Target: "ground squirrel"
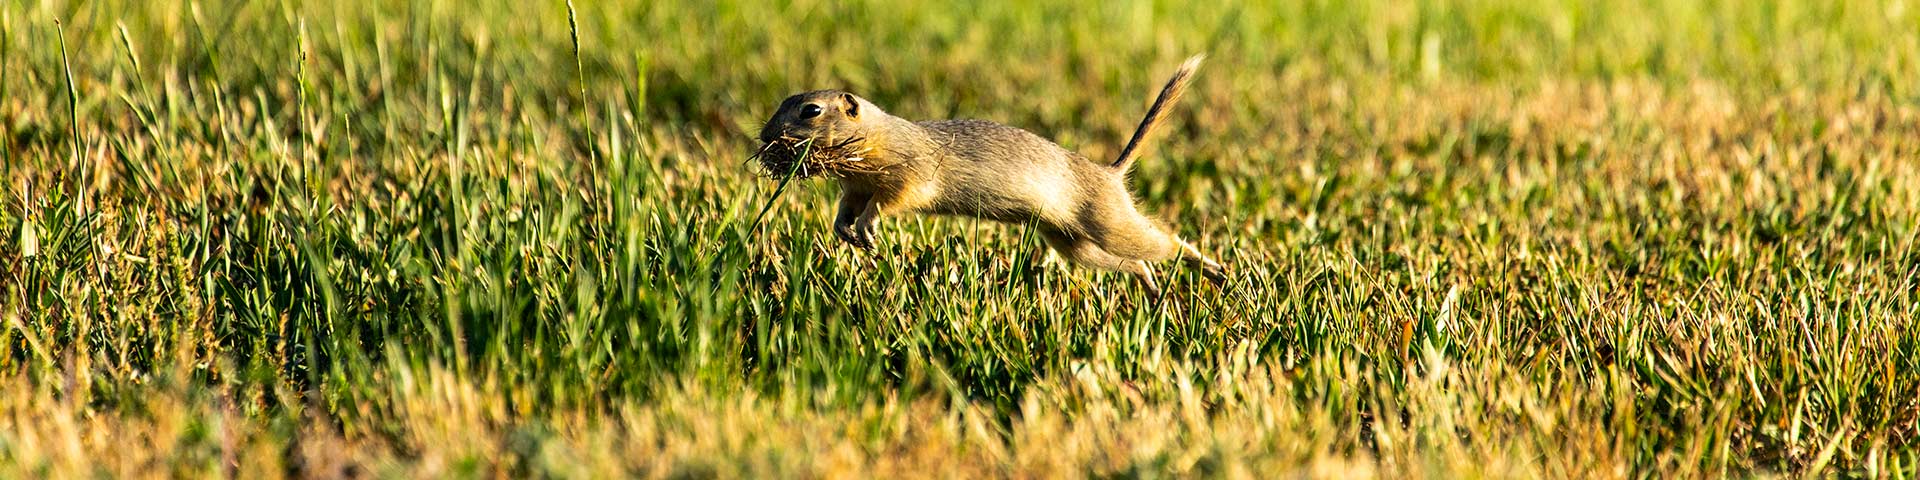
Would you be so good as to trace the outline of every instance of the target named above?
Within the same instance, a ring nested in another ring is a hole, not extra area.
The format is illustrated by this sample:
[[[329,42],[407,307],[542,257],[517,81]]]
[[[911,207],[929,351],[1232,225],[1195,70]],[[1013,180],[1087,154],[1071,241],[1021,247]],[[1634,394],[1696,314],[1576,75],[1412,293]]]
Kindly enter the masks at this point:
[[[874,222],[879,216],[912,212],[967,216],[1015,224],[1033,224],[1053,250],[1082,265],[1132,273],[1151,296],[1160,294],[1150,263],[1177,257],[1218,285],[1226,280],[1225,268],[1138,211],[1126,184],[1127,171],[1168,108],[1180,97],[1202,57],[1197,55],[1185,61],[1161,91],[1117,159],[1107,164],[1097,163],[1026,130],[981,120],[908,121],[885,113],[864,98],[839,90],[817,90],[787,97],[758,135],[763,144],[757,156],[770,171],[808,176],[823,175],[837,177],[843,189],[833,227],[836,237],[861,249],[873,249]]]

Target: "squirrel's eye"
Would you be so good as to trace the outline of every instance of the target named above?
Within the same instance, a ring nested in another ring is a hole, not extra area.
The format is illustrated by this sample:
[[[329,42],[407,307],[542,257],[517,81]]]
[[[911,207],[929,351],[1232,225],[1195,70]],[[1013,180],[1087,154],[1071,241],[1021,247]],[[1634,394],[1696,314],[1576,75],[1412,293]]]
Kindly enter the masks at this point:
[[[813,104],[808,104],[803,107],[801,111],[801,118],[804,119],[816,117],[820,115],[823,111],[819,105]]]

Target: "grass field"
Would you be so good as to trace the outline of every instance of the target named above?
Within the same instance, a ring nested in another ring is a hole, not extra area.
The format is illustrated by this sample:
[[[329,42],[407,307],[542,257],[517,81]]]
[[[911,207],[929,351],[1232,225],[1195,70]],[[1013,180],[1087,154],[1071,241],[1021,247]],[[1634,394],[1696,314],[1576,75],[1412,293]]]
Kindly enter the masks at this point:
[[[1907,2],[1554,0],[1030,3],[578,1],[566,2],[26,0],[0,6],[0,477],[88,476],[662,477],[1575,477],[1920,476],[1920,5]],[[1132,180],[1142,205],[1235,270],[1226,290],[1178,268],[1162,268],[1167,297],[1155,303],[1124,275],[1028,266],[1043,244],[1023,228],[932,216],[890,219],[872,256],[838,243],[829,231],[834,186],[800,181],[781,193],[749,163],[753,132],[788,93],[846,87],[904,118],[986,118],[1032,130],[1094,158],[1112,158],[1176,62],[1202,51],[1211,57]]]

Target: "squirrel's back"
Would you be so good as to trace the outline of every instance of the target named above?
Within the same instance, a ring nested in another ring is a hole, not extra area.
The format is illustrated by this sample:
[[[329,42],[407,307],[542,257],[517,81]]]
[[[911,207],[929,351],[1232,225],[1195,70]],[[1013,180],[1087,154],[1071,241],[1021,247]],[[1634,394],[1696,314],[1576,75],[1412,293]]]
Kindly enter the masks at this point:
[[[940,120],[917,123],[942,155],[940,178],[942,198],[931,207],[936,213],[957,214],[1011,222],[1023,222],[1032,217],[1054,222],[1070,218],[1084,197],[1083,186],[1089,183],[1088,173],[1098,174],[1106,168],[1029,131],[985,120]]]

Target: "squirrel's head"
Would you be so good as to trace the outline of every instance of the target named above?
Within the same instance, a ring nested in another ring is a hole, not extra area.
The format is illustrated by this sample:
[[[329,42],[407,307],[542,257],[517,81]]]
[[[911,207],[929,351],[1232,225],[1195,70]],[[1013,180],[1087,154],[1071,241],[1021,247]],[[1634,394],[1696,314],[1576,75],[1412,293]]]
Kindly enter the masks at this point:
[[[791,172],[802,177],[823,174],[847,175],[880,173],[887,167],[881,159],[873,157],[872,138],[883,131],[872,127],[874,121],[883,121],[885,114],[865,100],[846,92],[833,90],[820,90],[798,94],[787,98],[762,129],[758,138],[764,143],[755,155],[770,176]]]
[[[862,135],[864,123],[870,116],[881,114],[878,109],[864,99],[847,92],[834,90],[818,90],[793,95],[784,100],[778,109],[761,130],[758,139],[769,144],[783,139],[798,140],[812,140],[815,144],[839,142]]]

